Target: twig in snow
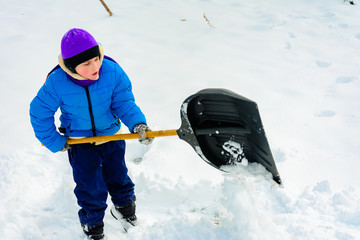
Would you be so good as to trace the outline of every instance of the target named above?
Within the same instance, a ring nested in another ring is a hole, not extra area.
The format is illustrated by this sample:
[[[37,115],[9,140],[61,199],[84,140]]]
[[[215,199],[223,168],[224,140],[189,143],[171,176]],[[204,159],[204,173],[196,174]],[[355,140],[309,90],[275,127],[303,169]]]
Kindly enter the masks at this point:
[[[354,1],[348,0],[344,0],[344,2],[348,2],[352,5],[355,5]]]
[[[100,1],[109,14],[111,16],[112,16],[112,12],[111,11],[104,1],[105,0],[100,0]]]
[[[212,28],[216,28],[215,27],[209,20],[207,17],[206,17],[205,12],[203,16],[208,25]]]

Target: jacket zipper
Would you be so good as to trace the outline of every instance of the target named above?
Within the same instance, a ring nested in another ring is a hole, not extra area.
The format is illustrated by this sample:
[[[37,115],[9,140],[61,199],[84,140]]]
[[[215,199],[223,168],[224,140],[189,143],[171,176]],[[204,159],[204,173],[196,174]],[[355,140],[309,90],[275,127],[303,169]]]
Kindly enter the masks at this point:
[[[85,87],[83,88],[85,88],[88,102],[89,112],[91,121],[92,129],[93,136],[96,136],[96,130],[94,118],[93,113],[91,101],[90,96],[89,90],[87,86]]]

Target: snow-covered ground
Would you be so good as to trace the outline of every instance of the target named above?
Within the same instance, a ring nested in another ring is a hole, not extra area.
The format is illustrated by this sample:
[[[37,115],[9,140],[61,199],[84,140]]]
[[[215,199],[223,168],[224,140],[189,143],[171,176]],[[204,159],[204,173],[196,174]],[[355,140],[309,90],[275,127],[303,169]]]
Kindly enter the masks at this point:
[[[13,240],[59,240],[68,239],[79,240],[84,238],[77,217],[78,208],[73,191],[74,186],[70,167],[65,153],[52,154],[39,143],[34,136],[28,117],[29,104],[45,80],[46,75],[57,63],[61,38],[68,29],[75,27],[87,29],[104,46],[105,52],[119,63],[131,78],[137,102],[146,114],[150,127],[155,130],[179,128],[180,124],[180,105],[187,97],[204,88],[227,88],[257,102],[268,139],[285,187],[278,187],[258,164],[240,167],[229,174],[222,173],[204,162],[188,144],[175,137],[157,138],[150,147],[142,146],[136,141],[127,141],[127,163],[136,186],[138,225],[125,234],[108,212],[105,218],[105,232],[109,240],[122,239],[333,239],[360,239],[360,143],[358,139],[360,132],[360,1],[354,0],[355,6],[344,0],[294,0],[290,1],[270,0],[247,1],[225,0],[146,0],[128,1],[106,0],[114,15],[110,17],[99,1],[56,1],[0,0],[0,104],[0,239]]]

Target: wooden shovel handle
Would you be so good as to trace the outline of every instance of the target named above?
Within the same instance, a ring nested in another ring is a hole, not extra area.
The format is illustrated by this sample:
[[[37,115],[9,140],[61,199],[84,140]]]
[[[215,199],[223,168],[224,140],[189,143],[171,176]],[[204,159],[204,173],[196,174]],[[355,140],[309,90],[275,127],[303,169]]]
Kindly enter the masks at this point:
[[[96,142],[111,141],[120,140],[137,139],[141,136],[137,133],[127,133],[129,134],[125,134],[107,135],[103,136],[89,137],[77,139],[68,139],[66,143],[70,145],[74,144],[91,143]],[[146,132],[147,137],[152,138],[156,137],[173,136],[177,135],[177,129],[171,129],[173,130],[168,130],[152,131]]]

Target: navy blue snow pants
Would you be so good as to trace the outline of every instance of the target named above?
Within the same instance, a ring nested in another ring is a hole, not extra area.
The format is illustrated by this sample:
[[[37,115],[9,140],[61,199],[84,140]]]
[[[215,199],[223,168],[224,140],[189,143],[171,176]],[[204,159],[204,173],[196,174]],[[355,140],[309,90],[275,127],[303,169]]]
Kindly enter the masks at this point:
[[[68,152],[69,160],[73,170],[73,177],[76,184],[74,192],[77,198],[78,203],[81,208],[78,213],[81,224],[92,226],[100,224],[103,220],[107,206],[106,201],[109,192],[112,201],[115,206],[125,206],[131,203],[134,198],[134,184],[127,174],[128,171],[124,161],[125,149],[125,141],[112,141],[100,145],[88,144],[82,144],[72,145],[72,147]]]

